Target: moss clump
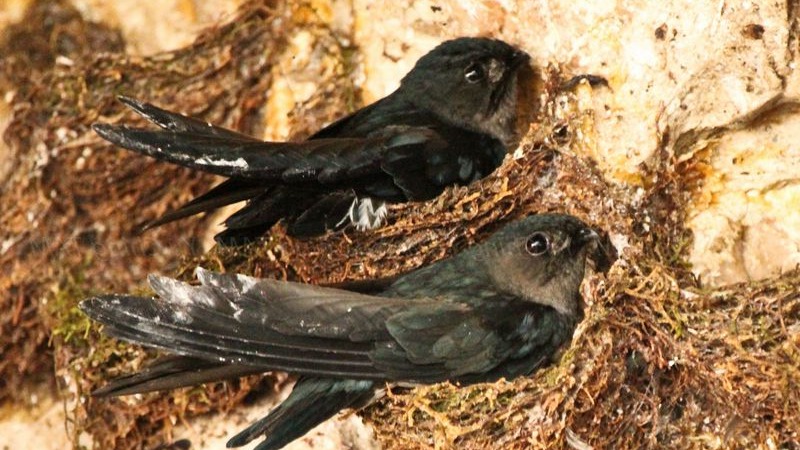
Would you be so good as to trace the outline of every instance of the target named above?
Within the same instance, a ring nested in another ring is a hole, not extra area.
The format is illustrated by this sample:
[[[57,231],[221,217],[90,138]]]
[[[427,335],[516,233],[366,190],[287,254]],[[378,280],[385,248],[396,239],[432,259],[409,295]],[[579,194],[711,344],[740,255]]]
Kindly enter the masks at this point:
[[[91,286],[87,285],[85,274],[86,265],[70,268],[60,276],[60,280],[46,303],[49,315],[53,322],[50,335],[50,345],[57,339],[63,344],[77,346],[86,344],[88,335],[92,325],[91,321],[79,310],[78,305],[80,301],[95,294]]]

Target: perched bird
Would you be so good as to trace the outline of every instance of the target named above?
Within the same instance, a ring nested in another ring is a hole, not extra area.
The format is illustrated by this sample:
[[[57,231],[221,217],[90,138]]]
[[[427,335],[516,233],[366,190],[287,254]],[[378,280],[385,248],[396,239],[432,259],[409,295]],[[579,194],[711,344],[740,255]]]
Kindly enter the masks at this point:
[[[581,315],[579,290],[587,257],[599,235],[575,217],[560,215],[534,215],[507,225],[482,243],[455,256],[401,276],[381,291],[371,294],[304,284],[197,270],[200,286],[152,275],[149,282],[160,299],[111,294],[82,301],[81,309],[93,319],[105,325],[104,331],[113,337],[175,353],[144,372],[116,379],[93,394],[101,396],[116,396],[171,388],[279,369],[301,375],[289,397],[273,411],[231,439],[228,447],[240,446],[265,435],[257,450],[279,449],[345,408],[359,408],[374,400],[383,383],[481,382],[527,375],[547,363],[561,345],[569,341]]]
[[[352,223],[361,230],[381,226],[386,214],[386,203],[429,200],[440,194],[446,186],[467,184],[485,176],[499,166],[515,137],[517,71],[530,59],[527,54],[499,40],[484,38],[460,38],[444,42],[419,59],[394,93],[329,125],[302,142],[266,142],[125,97],[121,101],[164,130],[133,128],[123,125],[96,124],[92,127],[100,136],[116,145],[166,161],[230,178],[223,183],[150,224],[148,228],[247,199],[247,205],[225,220],[226,229],[215,237],[220,244],[240,244],[263,235],[275,223],[284,218],[289,234],[300,237],[314,236]]]

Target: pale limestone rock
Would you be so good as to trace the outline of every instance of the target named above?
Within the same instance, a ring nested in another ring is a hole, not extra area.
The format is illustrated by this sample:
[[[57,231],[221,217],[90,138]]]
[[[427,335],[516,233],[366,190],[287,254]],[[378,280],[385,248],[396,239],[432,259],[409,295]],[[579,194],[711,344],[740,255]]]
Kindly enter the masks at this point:
[[[12,119],[12,113],[9,102],[5,98],[12,99],[13,93],[6,93],[0,92],[0,94],[6,94],[4,98],[0,98],[0,180],[8,179],[8,177],[13,167],[11,155],[11,150],[2,138],[1,138]]]
[[[696,196],[691,208],[688,226],[695,231],[695,239],[691,251],[691,259],[696,272],[705,283],[722,284],[751,279],[762,279],[793,268],[800,264],[800,143],[800,107],[794,106],[785,111],[781,109],[743,130],[728,132],[711,144],[710,174]]]
[[[30,396],[31,405],[13,405],[9,404],[0,409],[0,449],[20,449],[33,448],[45,450],[52,449],[66,449],[71,448],[71,443],[64,429],[66,414],[63,404],[44,389],[40,392]]]
[[[18,22],[24,15],[24,14],[32,0],[4,0],[0,5],[0,29],[5,28],[7,25]]]
[[[4,92],[0,89],[0,179],[6,179],[9,173],[12,168],[10,150],[5,142],[2,138],[4,132],[12,118],[9,104],[13,96],[13,92]],[[18,22],[23,18],[26,10],[31,2],[31,0],[4,0],[0,5],[0,30],[2,30],[7,26]]]
[[[158,1],[124,0],[109,1],[101,0],[72,0],[73,5],[87,19],[103,23],[120,29],[127,44],[127,51],[132,54],[148,55],[160,52],[178,49],[192,43],[200,31],[207,27],[228,21],[244,0],[162,0]]]

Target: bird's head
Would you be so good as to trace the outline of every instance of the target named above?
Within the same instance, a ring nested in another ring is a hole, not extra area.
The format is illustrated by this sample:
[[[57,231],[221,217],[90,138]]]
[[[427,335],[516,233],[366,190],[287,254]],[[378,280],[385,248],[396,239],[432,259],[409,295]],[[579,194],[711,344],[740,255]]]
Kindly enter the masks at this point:
[[[515,138],[517,71],[530,60],[528,54],[500,40],[485,38],[459,38],[442,43],[418,60],[415,66],[401,81],[401,89],[406,99],[420,107],[430,111],[447,122],[475,131],[491,135],[507,144]]]
[[[597,246],[598,235],[594,230],[575,217],[564,215],[543,214],[534,215],[508,225],[495,234],[482,246],[486,252],[482,258],[487,264],[486,271],[496,286],[528,301],[550,306],[563,314],[578,315],[579,288],[583,278],[587,255]]]

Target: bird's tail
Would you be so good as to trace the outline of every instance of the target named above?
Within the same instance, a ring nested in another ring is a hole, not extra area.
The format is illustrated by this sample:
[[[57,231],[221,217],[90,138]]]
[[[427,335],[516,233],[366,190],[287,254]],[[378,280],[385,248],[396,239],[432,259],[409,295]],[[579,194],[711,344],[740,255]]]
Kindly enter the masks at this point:
[[[373,399],[374,395],[373,381],[340,380],[306,377],[298,381],[288,398],[263,418],[255,422],[228,441],[227,447],[240,447],[263,435],[265,439],[254,450],[277,450],[305,434],[310,430],[333,416],[343,409],[363,407]]]
[[[116,378],[104,386],[92,392],[93,396],[103,397],[127,395],[173,389],[182,387],[195,386],[199,384],[239,378],[244,376],[263,373],[265,369],[253,366],[226,364],[189,357],[181,356],[168,356],[160,359],[141,372]]]
[[[262,436],[266,439],[257,446],[256,450],[276,450],[306,434],[310,430],[333,416],[343,409],[363,407],[373,399],[373,381],[337,380],[322,378],[305,377],[300,379],[287,399],[263,418],[253,423],[228,441],[227,447],[240,447]],[[117,378],[91,393],[97,397],[110,397],[166,390],[241,377],[264,372],[265,369],[253,366],[227,364],[182,356],[168,356],[160,359],[142,372]]]

